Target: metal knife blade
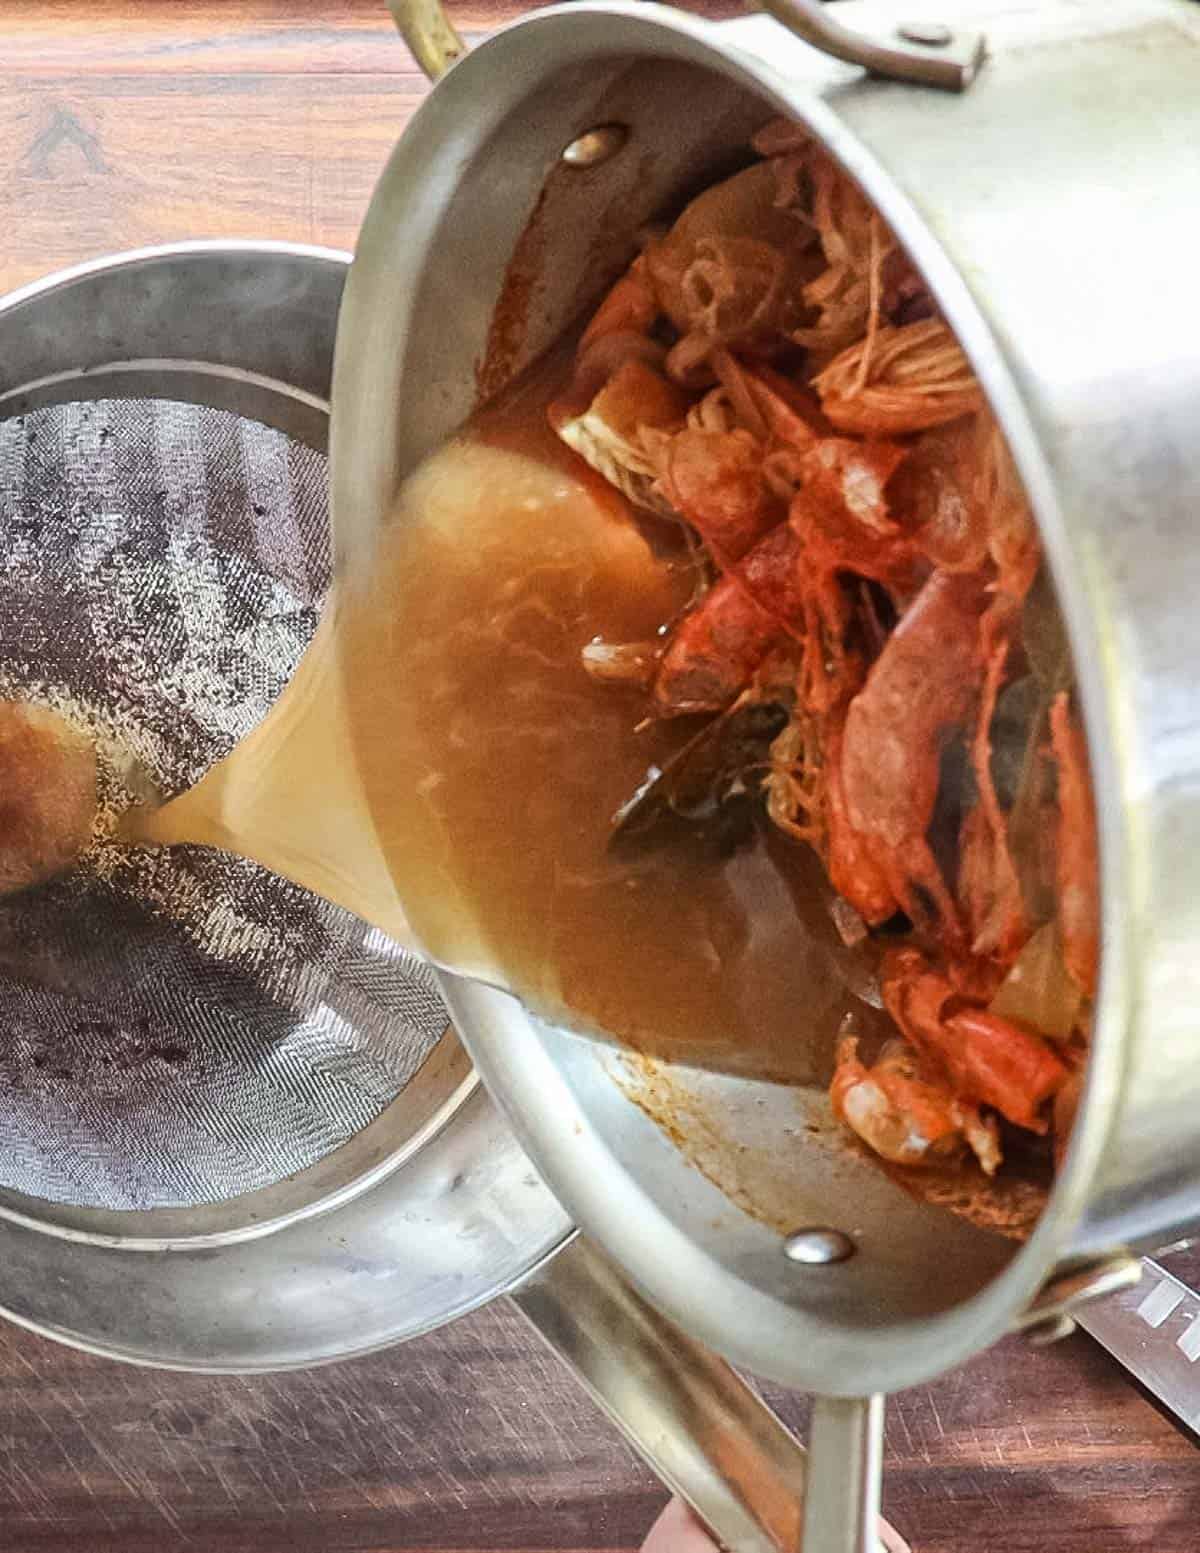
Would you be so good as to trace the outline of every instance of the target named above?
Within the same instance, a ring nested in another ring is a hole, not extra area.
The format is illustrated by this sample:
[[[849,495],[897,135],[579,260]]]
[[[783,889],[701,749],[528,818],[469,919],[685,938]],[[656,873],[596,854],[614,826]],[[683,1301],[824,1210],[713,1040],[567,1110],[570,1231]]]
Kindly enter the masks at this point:
[[[1094,1338],[1190,1430],[1200,1431],[1200,1295],[1153,1260],[1144,1258],[1142,1279],[1138,1284],[1072,1311],[1078,1324]]]

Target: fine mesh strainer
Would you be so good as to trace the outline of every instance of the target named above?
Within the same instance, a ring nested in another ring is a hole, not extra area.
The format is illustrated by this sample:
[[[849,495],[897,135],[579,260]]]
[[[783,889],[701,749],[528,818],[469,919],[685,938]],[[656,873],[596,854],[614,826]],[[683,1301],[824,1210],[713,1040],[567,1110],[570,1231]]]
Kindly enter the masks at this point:
[[[318,1206],[401,1152],[470,1082],[429,968],[357,918],[245,860],[207,848],[136,848],[110,838],[115,818],[132,803],[185,790],[259,722],[290,677],[314,629],[329,577],[324,408],[343,261],[279,248],[211,250],[201,246],[94,267],[13,298],[0,315],[0,697],[47,703],[90,734],[98,748],[100,804],[95,843],[73,874],[0,904],[0,1206],[50,1227],[140,1239],[239,1233]]]
[[[58,1203],[110,1209],[195,1207],[259,1190],[318,1162],[376,1118],[407,1084],[447,1024],[430,971],[360,921],[252,864],[207,848],[139,849],[102,839],[69,878],[0,903],[0,1089],[0,1186]],[[89,729],[101,753],[101,831],[137,798],[146,779],[168,796],[188,787],[259,722],[290,676],[313,628],[328,578],[324,456],[282,432],[230,411],[163,400],[102,398],[34,409],[0,422],[0,695],[46,702]]]
[[[347,258],[287,244],[194,244],[125,255],[52,277],[0,303],[0,694],[50,703],[98,742],[101,808],[97,842],[72,876],[0,904],[0,1311],[53,1336],[123,1358],[199,1369],[271,1369],[365,1352],[444,1321],[503,1290],[564,1240],[570,1225],[480,1091],[428,970],[378,932],[251,863],[203,848],[137,851],[105,837],[127,802],[185,788],[260,720],[291,674],[314,626],[329,576],[325,460],[333,341]]]

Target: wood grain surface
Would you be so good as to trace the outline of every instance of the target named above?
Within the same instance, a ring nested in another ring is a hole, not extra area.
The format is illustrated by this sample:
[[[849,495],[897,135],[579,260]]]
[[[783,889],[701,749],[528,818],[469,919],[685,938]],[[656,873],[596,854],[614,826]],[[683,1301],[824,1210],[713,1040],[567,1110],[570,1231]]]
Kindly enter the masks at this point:
[[[216,1379],[136,1371],[59,1348],[20,1330],[0,1327],[0,1549],[24,1553],[155,1553],[195,1547],[208,1553],[427,1550],[634,1549],[665,1495],[516,1317],[500,1305],[390,1353],[340,1367],[264,1378]],[[205,236],[285,238],[349,248],[385,155],[425,89],[376,0],[4,0],[0,7],[0,291],[70,263],[131,246]],[[886,1512],[920,1553],[1121,1553],[1128,1548],[1180,1553],[1200,1548],[1200,1459],[1193,1445],[1082,1336],[1040,1352],[1015,1339],[937,1384],[894,1398],[888,1410]],[[473,0],[454,12],[467,34],[482,32],[517,13],[515,0]],[[803,1399],[775,1397],[788,1420],[803,1425]]]

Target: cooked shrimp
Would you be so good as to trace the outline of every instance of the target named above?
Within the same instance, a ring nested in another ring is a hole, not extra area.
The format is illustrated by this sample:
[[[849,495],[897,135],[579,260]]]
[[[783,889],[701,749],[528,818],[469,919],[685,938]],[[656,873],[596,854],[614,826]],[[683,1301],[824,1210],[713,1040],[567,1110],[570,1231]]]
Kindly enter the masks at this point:
[[[947,1163],[969,1146],[987,1175],[994,1173],[1000,1161],[999,1133],[994,1120],[986,1117],[974,1106],[961,1102],[908,1045],[901,1041],[887,1042],[874,1066],[867,1068],[858,1058],[858,1040],[851,1035],[840,1040],[831,1094],[834,1111],[872,1150],[891,1163],[907,1166]]]
[[[1040,589],[1031,593],[1042,559],[1037,524],[1004,437],[958,339],[940,316],[921,275],[858,185],[800,125],[776,119],[753,141],[763,160],[699,195],[604,299],[576,359],[576,384],[592,395],[561,433],[638,505],[672,513],[711,584],[672,625],[662,651],[600,648],[588,670],[626,685],[647,685],[651,716],[725,711],[756,688],[771,664],[773,702],[789,719],[745,786],[758,783],[768,821],[819,858],[836,895],[835,916],[855,944],[884,927],[907,934],[885,957],[884,1003],[902,1037],[865,1068],[852,1037],[840,1045],[834,1109],[865,1142],[895,1164],[974,1156],[989,1175],[1000,1163],[999,1118],[1036,1134],[1061,1129],[1077,1084],[1082,1039],[1072,1005],[1011,1003],[1021,968],[1035,963],[1049,931],[1064,987],[1085,1007],[1095,988],[1098,958],[1097,843],[1084,739],[1064,684],[1065,640]],[[1031,717],[1020,780],[996,730]],[[1047,1025],[1044,1033],[1017,1018],[1028,1007]]]

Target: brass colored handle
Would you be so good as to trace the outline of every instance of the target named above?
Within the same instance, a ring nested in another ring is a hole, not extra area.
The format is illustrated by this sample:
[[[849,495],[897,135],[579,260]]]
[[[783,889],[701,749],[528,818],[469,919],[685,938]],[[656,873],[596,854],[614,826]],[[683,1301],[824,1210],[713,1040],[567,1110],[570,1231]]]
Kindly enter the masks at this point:
[[[816,0],[746,0],[747,9],[762,9],[810,45],[830,55],[887,78],[962,93],[974,79],[986,55],[986,42],[978,32],[937,25],[899,29],[887,41],[844,27],[831,13],[836,9]],[[387,0],[392,17],[423,72],[436,82],[465,51],[465,44],[448,19],[441,0]]]
[[[437,81],[466,51],[466,45],[449,20],[440,0],[388,0],[389,10],[398,29],[408,45],[419,67],[431,81]]]
[[[764,10],[801,39],[822,52],[888,79],[960,93],[969,88],[986,56],[986,42],[979,32],[937,24],[906,28],[902,23],[886,41],[842,25],[834,16],[840,7],[812,0],[745,0],[747,8]]]

